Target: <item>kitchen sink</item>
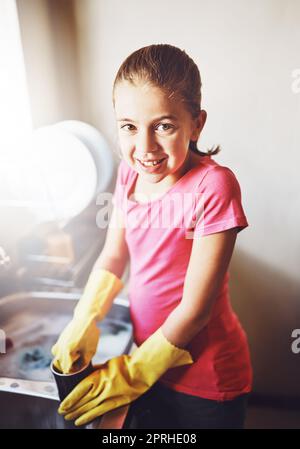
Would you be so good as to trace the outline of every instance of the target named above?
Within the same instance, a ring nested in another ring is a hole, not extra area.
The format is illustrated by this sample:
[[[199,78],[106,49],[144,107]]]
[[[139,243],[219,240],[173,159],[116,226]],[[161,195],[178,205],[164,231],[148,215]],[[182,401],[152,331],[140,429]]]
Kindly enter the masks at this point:
[[[59,401],[57,389],[49,367],[52,359],[51,348],[56,341],[60,333],[71,318],[80,294],[74,293],[44,292],[27,292],[11,295],[0,299],[0,329],[6,338],[5,345],[5,352],[0,354],[0,428],[78,428],[71,422],[67,422],[57,412]],[[93,359],[94,364],[102,363],[115,356],[130,353],[133,346],[132,329],[130,318],[128,302],[126,298],[117,297],[105,319],[98,324],[101,332],[97,351]],[[83,427],[92,428],[101,428],[101,422],[107,420],[106,415]],[[119,413],[114,412],[115,416]]]

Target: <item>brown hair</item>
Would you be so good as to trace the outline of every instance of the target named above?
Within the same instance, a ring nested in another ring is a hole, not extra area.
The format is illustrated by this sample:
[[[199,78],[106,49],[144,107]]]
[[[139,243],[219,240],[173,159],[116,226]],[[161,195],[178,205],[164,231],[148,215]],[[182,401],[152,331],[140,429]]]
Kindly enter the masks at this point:
[[[199,70],[194,61],[182,50],[177,47],[167,44],[153,44],[139,49],[135,51],[126,58],[120,67],[116,75],[113,85],[113,104],[115,104],[114,95],[116,84],[124,80],[134,84],[139,81],[143,81],[161,89],[168,94],[170,99],[173,95],[184,103],[191,114],[192,118],[196,118],[201,110],[201,88],[202,84]],[[220,146],[210,149],[206,152],[201,152],[197,147],[197,141],[190,141],[189,148],[193,152],[204,156],[217,154],[220,150]]]

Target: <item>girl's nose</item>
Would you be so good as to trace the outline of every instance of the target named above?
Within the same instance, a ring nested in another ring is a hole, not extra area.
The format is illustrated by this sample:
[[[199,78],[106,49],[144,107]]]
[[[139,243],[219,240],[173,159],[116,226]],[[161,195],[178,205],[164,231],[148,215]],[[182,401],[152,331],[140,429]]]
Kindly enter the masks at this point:
[[[154,136],[151,131],[145,131],[143,132],[141,131],[138,137],[136,144],[137,149],[139,154],[144,156],[145,160],[149,155],[158,151],[159,151],[159,147],[155,138],[155,134]]]

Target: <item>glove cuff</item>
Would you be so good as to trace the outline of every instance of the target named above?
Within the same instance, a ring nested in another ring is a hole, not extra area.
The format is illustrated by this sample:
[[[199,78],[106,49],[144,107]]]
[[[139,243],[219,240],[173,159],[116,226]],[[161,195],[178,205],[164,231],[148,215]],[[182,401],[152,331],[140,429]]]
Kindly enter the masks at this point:
[[[83,292],[83,294],[78,303],[74,312],[74,318],[76,319],[84,317],[89,320],[95,319],[98,321],[104,318],[111,306],[114,299],[119,291],[123,289],[124,285],[121,279],[111,272],[100,267],[99,269],[93,269],[89,277]]]
[[[193,362],[192,356],[191,356],[190,352],[185,349],[179,348],[171,343],[165,336],[162,331],[162,328],[160,327],[157,332],[158,332],[158,337],[162,344],[166,349],[170,355],[170,358],[172,358],[172,367],[179,366],[187,364],[192,364]]]
[[[161,327],[146,340],[135,350],[131,356],[130,365],[137,367],[139,365],[139,371],[143,371],[147,370],[147,376],[148,385],[153,385],[168,369],[194,363],[191,355],[187,350],[179,348],[170,343],[164,335]]]

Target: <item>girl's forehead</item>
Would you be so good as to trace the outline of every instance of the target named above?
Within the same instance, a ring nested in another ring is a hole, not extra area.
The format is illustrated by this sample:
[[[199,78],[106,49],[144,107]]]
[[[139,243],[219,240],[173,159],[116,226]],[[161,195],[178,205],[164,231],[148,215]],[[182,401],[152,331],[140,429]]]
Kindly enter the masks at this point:
[[[116,87],[114,92],[115,108],[117,115],[121,118],[125,114],[129,114],[130,110],[134,113],[144,113],[148,115],[152,113],[155,115],[158,113],[179,115],[182,114],[182,108],[178,107],[180,102],[176,101],[175,95],[170,95],[170,93],[165,91],[161,88],[152,85],[148,83],[140,83],[136,85],[126,82],[120,82]]]

